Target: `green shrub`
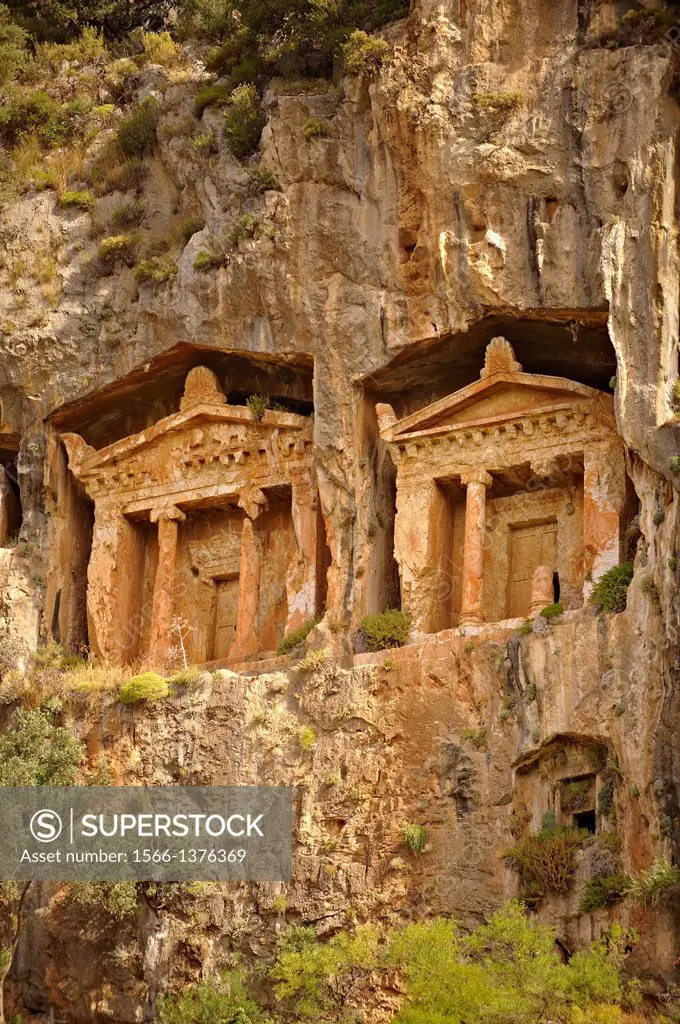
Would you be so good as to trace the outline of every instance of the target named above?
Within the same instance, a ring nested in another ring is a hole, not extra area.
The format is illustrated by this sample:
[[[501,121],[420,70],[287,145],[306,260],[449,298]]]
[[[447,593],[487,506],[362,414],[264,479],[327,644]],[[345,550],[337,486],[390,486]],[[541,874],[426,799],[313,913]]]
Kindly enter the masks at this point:
[[[270,1019],[264,1010],[248,996],[244,982],[244,977],[241,973],[230,972],[213,981],[204,981],[197,985],[186,988],[176,997],[164,997],[159,1000],[159,1019],[162,1024],[269,1024]]]
[[[61,194],[59,198],[59,207],[66,209],[75,208],[88,211],[91,210],[95,203],[95,198],[93,194],[90,190],[81,190],[79,191],[66,191]]]
[[[411,622],[411,617],[398,609],[389,609],[383,612],[364,617],[360,622],[359,631],[365,647],[370,651],[375,651],[402,646],[408,642],[410,636]]]
[[[634,877],[627,887],[626,894],[635,901],[647,907],[653,907],[661,900],[665,900],[670,896],[676,896],[680,890],[680,867],[671,864],[667,861],[659,859],[655,861],[651,867]]]
[[[660,607],[661,602],[659,592],[653,577],[649,573],[642,578],[640,588],[642,593],[644,593],[652,602],[656,607]]]
[[[167,31],[157,32],[150,32],[142,31],[142,43],[146,60],[150,63],[162,65],[167,68],[175,66],[178,62],[180,55],[180,49]]]
[[[11,10],[4,4],[0,4],[0,85],[4,85],[16,78],[18,72],[24,69],[27,65],[29,60],[26,45],[28,37],[27,32],[13,20]]]
[[[614,774],[609,774],[605,777],[597,797],[597,809],[599,814],[605,816],[610,816],[614,808]]]
[[[592,789],[592,784],[590,780],[585,779],[564,783],[561,788],[561,807],[563,811],[569,812],[578,810],[586,805]]]
[[[308,672],[315,672],[323,665],[327,663],[329,659],[329,651],[325,648],[308,650],[307,652],[295,665],[296,670]]]
[[[340,932],[325,943],[315,942],[312,929],[290,929],[284,936],[282,947],[271,974],[275,984],[275,997],[295,1018],[321,1022],[340,1019],[337,1015],[342,1009],[352,981],[377,965],[378,930],[364,924],[352,934]]]
[[[326,137],[330,134],[330,127],[327,122],[315,117],[311,117],[304,125],[302,131],[305,138]]]
[[[121,234],[106,237],[99,243],[98,252],[100,260],[108,268],[117,262],[122,262],[130,266],[134,264],[139,242],[138,236],[130,234]]]
[[[673,474],[680,474],[680,455],[673,455],[670,460],[670,469]]]
[[[498,93],[477,93],[472,96],[473,102],[478,108],[489,111],[493,113],[499,113],[508,114],[522,104],[523,100],[522,94],[517,92],[500,92]]]
[[[287,655],[303,644],[310,632],[313,630],[320,620],[317,617],[309,620],[299,628],[283,636],[277,647],[277,654],[282,655]]]
[[[119,697],[121,704],[131,704],[143,701],[154,701],[168,696],[169,692],[168,684],[163,677],[153,672],[145,672],[130,679],[121,686]]]
[[[232,92],[228,86],[220,85],[210,85],[200,89],[195,98],[193,108],[194,116],[200,119],[205,109],[211,106],[227,106]]]
[[[258,422],[262,420],[265,413],[271,406],[271,401],[269,395],[258,394],[248,395],[246,402],[246,406],[250,412],[253,419]]]
[[[261,108],[256,89],[253,85],[242,85],[234,89],[230,96],[224,119],[223,131],[228,145],[232,153],[239,159],[243,159],[252,153],[257,149],[265,122],[265,118]]]
[[[191,140],[194,147],[198,150],[207,155],[214,155],[217,151],[217,146],[214,132],[207,132],[194,135]]]
[[[466,728],[461,733],[461,739],[472,744],[476,750],[482,749],[487,743],[487,732],[486,728]]]
[[[81,911],[85,911],[90,915],[94,912],[101,912],[119,922],[131,917],[137,913],[140,905],[138,899],[136,884],[130,881],[116,883],[100,882],[82,882],[74,883],[69,887],[68,899]]]
[[[306,751],[310,750],[315,745],[317,738],[316,731],[310,726],[304,726],[299,730],[298,739],[301,750]]]
[[[526,836],[503,855],[518,872],[523,896],[527,900],[537,900],[551,892],[566,894],[570,888],[576,868],[576,853],[590,837],[590,833],[581,829],[558,828]]]
[[[203,230],[205,226],[205,221],[202,215],[198,214],[185,218],[182,222],[180,231],[186,245],[193,235]]]
[[[133,201],[121,205],[114,209],[111,215],[111,222],[117,228],[123,231],[127,229],[139,226],[145,214],[145,207],[143,203],[137,201]]]
[[[37,90],[18,96],[14,101],[0,106],[0,140],[9,148],[13,147],[20,141],[22,136],[34,136],[43,147],[57,147],[64,144],[72,134],[74,118],[78,111],[72,104],[60,104],[44,90]]]
[[[553,603],[545,607],[540,611],[540,615],[544,618],[550,620],[557,618],[563,614],[564,610],[561,603]]]
[[[269,190],[280,190],[280,185],[272,172],[260,167],[252,169],[249,173],[247,183],[247,189],[252,195],[264,193]]]
[[[170,685],[188,687],[196,685],[203,671],[197,666],[190,665],[186,669],[182,669],[171,676],[168,681]]]
[[[135,269],[135,276],[137,280],[141,282],[160,283],[167,281],[177,274],[178,269],[176,260],[167,256],[157,255],[141,260],[137,265]]]
[[[619,564],[606,572],[595,584],[590,595],[590,601],[600,613],[606,614],[617,613],[625,610],[626,606],[628,588],[633,578],[633,562]]]
[[[403,977],[405,999],[392,1024],[537,1024],[541,1021],[559,1021],[572,1024],[624,1024],[619,1004],[636,1002],[636,986],[627,984],[622,976],[626,947],[635,936],[617,926],[590,947],[573,955],[568,964],[562,963],[557,951],[554,930],[538,921],[528,919],[520,903],[507,903],[468,935],[461,934],[454,921],[440,918],[410,925],[390,938],[389,957]]]
[[[402,830],[402,840],[407,849],[413,854],[420,854],[424,849],[428,840],[428,833],[424,826],[411,823],[404,823]]]
[[[42,786],[51,785],[64,786],[74,784],[84,755],[84,747],[69,729],[56,725],[52,711],[43,708],[35,710],[17,710],[5,731],[0,736],[0,786]]]
[[[121,191],[138,190],[142,186],[148,173],[148,165],[141,159],[137,158],[125,161],[122,165],[113,168],[107,173],[105,181],[105,189],[109,192],[120,190]]]
[[[127,159],[141,159],[153,153],[156,146],[159,115],[157,105],[152,98],[143,103],[128,117],[121,124],[118,131],[118,144],[123,155]]]
[[[247,213],[238,218],[233,225],[229,233],[228,242],[230,248],[236,248],[242,238],[246,238],[253,237],[257,231],[258,222],[254,215]]]
[[[354,30],[343,47],[344,62],[347,72],[351,75],[375,75],[387,61],[390,49],[386,41],[372,36],[361,30]]]
[[[220,268],[224,263],[224,256],[217,254],[204,251],[199,251],[195,257],[193,265],[194,270],[201,272],[206,272],[210,270]]]
[[[631,880],[620,872],[611,875],[589,879],[584,887],[580,902],[579,909],[581,913],[590,913],[596,910],[610,905],[623,899]]]

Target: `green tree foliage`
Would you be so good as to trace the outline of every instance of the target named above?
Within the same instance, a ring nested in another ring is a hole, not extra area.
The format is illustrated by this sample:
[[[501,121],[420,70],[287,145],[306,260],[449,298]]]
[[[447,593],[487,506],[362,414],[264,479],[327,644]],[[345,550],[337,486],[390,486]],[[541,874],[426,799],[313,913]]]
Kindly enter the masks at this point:
[[[67,41],[87,26],[93,26],[103,31],[108,38],[120,39],[138,27],[160,29],[172,4],[172,0],[8,0],[8,6],[16,20],[40,40]]]
[[[203,982],[196,986],[187,989],[176,998],[164,998],[159,1002],[159,1016],[161,1024],[269,1024],[271,1019],[261,1007],[247,995],[242,975],[236,972],[231,972],[224,975],[216,981]]]
[[[20,709],[15,714],[9,729],[0,736],[0,785],[6,786],[69,785],[74,783],[85,749],[70,730],[55,724],[54,714],[43,709],[33,710]]]
[[[230,78],[232,87],[242,83],[256,83],[260,77],[327,76],[332,70],[335,61],[342,57],[342,47],[354,30],[372,31],[408,13],[408,0],[187,0],[182,9],[180,23],[184,35],[199,35],[218,44],[212,58],[212,70]]]
[[[371,926],[361,926],[352,934],[341,932],[325,943],[316,942],[312,929],[295,929],[295,933],[286,940],[271,975],[276,983],[275,994],[284,1009],[293,1011],[298,1018],[320,1021],[328,1019],[326,1015],[343,1006],[356,975],[365,975],[377,964],[379,932]]]
[[[26,46],[27,34],[13,19],[9,9],[5,4],[0,4],[0,86],[12,80],[24,66],[27,60]]]
[[[405,613],[397,609],[389,609],[383,612],[367,616],[361,621],[359,628],[360,638],[367,650],[375,651],[402,646],[408,642],[411,625],[411,618]]]
[[[621,970],[625,958],[624,949],[631,936],[618,927],[588,949],[574,955],[566,966],[557,955],[553,930],[526,917],[520,903],[508,903],[468,936],[461,936],[454,922],[441,920],[411,925],[393,939],[390,957],[404,973],[407,1001],[395,1019],[398,1024],[515,1024],[532,1024],[547,1020],[572,1022],[575,1010],[588,1010],[599,1006],[611,1008],[610,1021],[620,1019],[619,1005],[636,1002],[637,992],[622,981]]]

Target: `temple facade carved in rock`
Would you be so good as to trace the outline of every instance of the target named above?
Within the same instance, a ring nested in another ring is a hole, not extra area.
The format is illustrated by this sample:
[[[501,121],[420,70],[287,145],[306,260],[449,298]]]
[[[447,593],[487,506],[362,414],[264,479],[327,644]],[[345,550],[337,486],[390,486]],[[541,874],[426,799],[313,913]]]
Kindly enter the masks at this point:
[[[199,366],[189,372],[179,410],[148,429],[95,451],[77,434],[62,434],[71,470],[94,503],[94,527],[88,571],[87,610],[89,641],[95,654],[116,664],[142,658],[161,665],[173,643],[173,621],[184,619],[189,627],[187,644],[191,661],[247,660],[261,650],[275,648],[284,631],[293,629],[322,610],[325,567],[318,566],[321,522],[312,453],[312,420],[292,412],[266,410],[259,420],[246,406],[229,406],[213,371]]]
[[[495,338],[489,343],[479,380],[399,421],[389,404],[376,405],[380,435],[388,445],[397,469],[397,505],[394,550],[400,573],[403,608],[411,614],[417,630],[432,632],[458,625],[469,627],[530,615],[559,599],[566,609],[580,607],[594,581],[619,562],[626,479],[623,447],[616,433],[612,396],[566,378],[524,373],[507,339]]]

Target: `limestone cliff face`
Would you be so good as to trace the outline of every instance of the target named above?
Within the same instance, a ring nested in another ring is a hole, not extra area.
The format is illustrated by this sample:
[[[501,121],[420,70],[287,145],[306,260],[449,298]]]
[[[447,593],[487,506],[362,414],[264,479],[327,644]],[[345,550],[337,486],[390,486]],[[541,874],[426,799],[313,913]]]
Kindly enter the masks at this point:
[[[1,610],[8,629],[35,642],[55,627],[55,593],[65,592],[84,540],[68,527],[71,493],[57,435],[64,429],[88,430],[96,447],[143,428],[168,410],[164,381],[198,349],[240,357],[230,387],[255,392],[266,376],[272,393],[313,400],[317,470],[331,561],[326,622],[346,628],[326,637],[348,663],[348,634],[389,581],[389,540],[374,537],[376,514],[386,501],[373,405],[384,398],[403,415],[475,378],[489,337],[509,336],[525,365],[604,387],[614,375],[616,416],[641,513],[629,610],[612,620],[574,612],[543,636],[487,641],[471,653],[459,637],[444,638],[394,654],[394,669],[325,670],[297,691],[292,676],[227,677],[175,707],[134,722],[140,782],[167,782],[178,764],[214,782],[292,781],[299,789],[297,878],[286,900],[294,918],[339,926],[352,908],[363,920],[422,909],[453,912],[469,923],[514,890],[498,855],[511,843],[512,771],[558,735],[595,740],[615,750],[625,780],[616,795],[626,871],[678,852],[679,609],[677,595],[678,492],[670,461],[680,448],[671,388],[678,375],[677,104],[671,93],[676,46],[667,42],[607,49],[597,42],[616,22],[615,4],[415,0],[409,19],[386,30],[395,57],[379,74],[317,93],[268,92],[260,161],[280,186],[254,197],[246,187],[248,169],[233,158],[219,138],[215,155],[203,155],[182,132],[201,79],[173,86],[160,68],[147,69],[125,87],[128,104],[153,94],[161,107],[160,143],[142,192],[148,234],[161,238],[183,212],[199,211],[206,224],[184,246],[174,278],[157,286],[137,283],[130,267],[99,275],[90,213],[60,210],[51,191],[26,196],[1,213],[0,326],[2,432],[21,436],[22,546],[0,565]],[[104,978],[94,961],[87,977],[51,893],[36,896],[51,907],[32,918],[18,970],[29,1005],[69,1009],[75,1021],[131,1021],[168,979],[181,980],[230,947],[266,945],[278,924],[274,890],[215,896],[216,927],[204,950],[190,949],[179,917],[160,938],[153,912]],[[432,827],[432,855],[396,867],[400,823],[418,816]],[[649,923],[640,963],[659,975],[670,960],[677,921]],[[194,270],[195,255],[229,233],[246,213],[257,226],[233,244],[225,266],[205,274]],[[574,906],[547,907],[573,945],[604,924],[576,919]],[[98,729],[113,751],[131,747],[132,721],[110,710]],[[295,751],[295,731],[309,719],[324,733],[307,762]],[[94,216],[102,220],[132,193],[100,198]],[[486,728],[487,749],[466,748],[462,731]],[[327,135],[307,138],[303,129],[312,117],[328,123]],[[501,700],[515,688],[517,712],[501,721]],[[342,793],[327,779],[343,762]],[[206,134],[218,126],[217,113],[202,115]],[[252,724],[260,705],[271,715],[266,726]],[[85,157],[92,162],[106,140],[100,137]],[[80,726],[92,743],[92,722],[83,715]]]

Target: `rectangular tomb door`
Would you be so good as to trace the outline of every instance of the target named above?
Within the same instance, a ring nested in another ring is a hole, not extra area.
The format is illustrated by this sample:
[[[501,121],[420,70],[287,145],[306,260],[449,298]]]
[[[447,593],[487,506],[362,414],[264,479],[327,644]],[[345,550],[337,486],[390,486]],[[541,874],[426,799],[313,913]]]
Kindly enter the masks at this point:
[[[510,588],[508,616],[512,618],[528,616],[531,598],[531,583],[534,570],[540,565],[549,565],[556,569],[557,551],[557,521],[550,521],[511,529]]]
[[[235,633],[239,583],[238,578],[216,580],[217,589],[215,607],[215,636],[213,660],[222,659],[228,657],[229,650],[234,639]]]

